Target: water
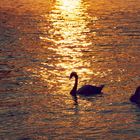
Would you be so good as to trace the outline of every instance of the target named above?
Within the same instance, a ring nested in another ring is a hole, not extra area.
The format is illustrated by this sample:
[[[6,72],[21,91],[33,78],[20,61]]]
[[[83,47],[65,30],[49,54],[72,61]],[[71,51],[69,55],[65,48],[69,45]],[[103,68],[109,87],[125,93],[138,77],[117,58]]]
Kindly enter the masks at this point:
[[[139,60],[140,48],[140,1],[138,0],[82,0],[47,0],[12,0],[14,1],[4,0],[0,2],[0,140],[63,140],[61,139],[76,140],[94,139],[101,140],[136,140],[140,139],[140,107],[130,102],[129,98],[136,88],[140,83],[140,64]],[[76,71],[79,76],[79,87],[86,84],[91,84],[96,85],[105,84],[104,95],[88,98],[78,97],[77,105],[69,93],[75,81],[69,79],[69,75],[72,71]]]

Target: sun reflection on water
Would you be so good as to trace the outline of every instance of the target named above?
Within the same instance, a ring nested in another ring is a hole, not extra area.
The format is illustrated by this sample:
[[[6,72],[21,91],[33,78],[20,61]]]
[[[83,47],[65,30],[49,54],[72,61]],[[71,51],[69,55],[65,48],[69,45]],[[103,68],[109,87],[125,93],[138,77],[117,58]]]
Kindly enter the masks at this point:
[[[40,39],[48,44],[45,48],[49,51],[53,52],[55,57],[51,56],[50,57],[52,66],[54,68],[49,70],[45,68],[42,71],[42,69],[38,72],[41,78],[50,83],[50,86],[57,83],[58,82],[62,84],[67,83],[68,83],[66,79],[69,75],[71,71],[77,71],[81,76],[85,74],[85,73],[92,74],[93,74],[92,70],[88,67],[90,67],[90,63],[83,57],[83,51],[87,51],[89,50],[91,45],[92,45],[92,41],[90,40],[89,39],[87,35],[90,31],[88,27],[89,20],[90,18],[86,11],[87,9],[87,5],[81,0],[68,0],[70,1],[64,0],[56,0],[54,8],[53,8],[48,17],[48,14],[43,17],[47,19],[48,20],[49,18],[51,25],[46,32],[46,28],[45,28],[41,30],[45,33],[47,32],[47,36],[46,33],[44,36],[44,34],[40,35]],[[54,77],[51,75],[55,75],[55,79],[51,81],[47,80],[50,76]],[[62,87],[61,91],[66,90],[66,86],[62,86]],[[55,81],[56,83],[51,83]],[[50,62],[49,64],[46,65],[50,65]],[[97,20],[97,18],[94,19]]]
[[[53,33],[53,35],[51,35],[51,39],[58,45],[59,44],[66,46],[66,45],[75,46],[75,45],[86,46],[91,44],[91,42],[87,41],[86,42],[86,37],[85,33],[90,31],[89,30],[87,27],[88,22],[87,21],[88,16],[85,11],[87,6],[83,5],[81,0],[74,1],[74,0],[65,1],[67,0],[57,0],[54,9],[52,10],[52,14],[50,14],[50,19],[52,22],[53,27],[54,28],[50,29],[50,33]],[[41,36],[40,38],[42,38]]]
[[[90,30],[87,28],[87,24],[88,24],[86,20],[87,17],[85,15],[86,6],[84,5],[82,5],[82,1],[80,0],[75,1],[73,0],[65,1],[67,0],[57,0],[55,8],[53,11],[54,14],[51,14],[51,20],[54,22],[52,22],[55,32],[54,31],[54,36],[61,36],[56,42],[59,46],[56,50],[56,52],[64,56],[67,55],[74,57],[76,57],[73,59],[75,59],[82,56],[81,49],[91,44],[91,42],[87,41],[86,38],[87,37],[84,33],[88,32]],[[83,47],[78,47],[77,46],[81,46]],[[58,13],[60,14],[55,14]]]
[[[79,6],[80,8],[81,0],[76,0],[78,1],[72,0],[68,0],[70,1],[64,0],[57,0],[58,4],[60,5],[60,9],[62,9],[63,11],[74,12]]]

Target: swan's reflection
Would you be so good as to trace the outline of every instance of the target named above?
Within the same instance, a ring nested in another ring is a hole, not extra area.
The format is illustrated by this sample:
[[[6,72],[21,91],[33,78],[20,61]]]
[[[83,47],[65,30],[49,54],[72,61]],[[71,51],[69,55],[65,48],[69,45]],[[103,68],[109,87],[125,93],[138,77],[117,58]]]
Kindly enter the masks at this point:
[[[78,103],[78,99],[76,95],[71,95],[74,102],[74,106],[75,104],[77,107]]]

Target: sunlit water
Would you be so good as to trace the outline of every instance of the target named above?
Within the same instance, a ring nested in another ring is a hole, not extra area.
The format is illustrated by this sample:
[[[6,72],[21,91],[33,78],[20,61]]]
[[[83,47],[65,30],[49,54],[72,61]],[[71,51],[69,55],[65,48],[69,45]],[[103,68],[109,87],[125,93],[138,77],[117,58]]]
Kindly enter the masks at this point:
[[[140,5],[140,0],[60,0],[2,0],[0,3],[0,140],[62,140],[83,140],[87,139],[108,140],[140,140],[140,107],[130,102],[129,98],[136,88],[140,83]],[[72,71],[76,71],[79,76],[79,87],[85,84],[89,84],[96,85],[105,84],[104,95],[88,98],[78,97],[77,104],[69,93],[75,81],[69,79],[69,75]]]

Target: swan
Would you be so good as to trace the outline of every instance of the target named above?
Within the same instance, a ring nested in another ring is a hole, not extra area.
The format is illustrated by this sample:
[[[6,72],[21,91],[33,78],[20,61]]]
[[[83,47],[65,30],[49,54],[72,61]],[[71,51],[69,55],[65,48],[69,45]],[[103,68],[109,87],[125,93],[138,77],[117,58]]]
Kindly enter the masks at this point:
[[[78,76],[76,72],[72,72],[70,75],[69,79],[73,78],[74,76],[75,80],[75,83],[70,93],[71,95],[76,96],[76,94],[82,95],[85,96],[89,96],[99,94],[101,94],[102,88],[103,90],[104,85],[102,85],[98,87],[90,85],[85,85],[80,88],[77,90],[78,82]]]
[[[135,93],[130,97],[130,101],[133,102],[138,103],[136,104],[140,104],[140,87],[139,85],[136,89]]]

